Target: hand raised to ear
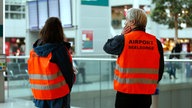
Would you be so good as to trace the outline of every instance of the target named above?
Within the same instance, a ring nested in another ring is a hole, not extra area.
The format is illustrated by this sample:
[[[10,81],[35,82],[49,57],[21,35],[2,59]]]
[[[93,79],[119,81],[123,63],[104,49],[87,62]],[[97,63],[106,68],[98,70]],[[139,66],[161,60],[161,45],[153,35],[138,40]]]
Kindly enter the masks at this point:
[[[132,30],[130,26],[126,25],[125,26],[123,29],[121,34],[126,34],[130,32],[132,31],[130,30]]]

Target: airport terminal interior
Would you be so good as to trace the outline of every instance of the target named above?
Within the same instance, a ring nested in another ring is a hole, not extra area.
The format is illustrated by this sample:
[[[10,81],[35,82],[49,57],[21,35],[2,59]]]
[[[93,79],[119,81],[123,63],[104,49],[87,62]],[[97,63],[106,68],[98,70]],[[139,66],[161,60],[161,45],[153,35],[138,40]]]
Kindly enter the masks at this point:
[[[152,96],[152,104],[151,108],[192,108],[192,14],[191,16],[192,1],[184,2],[178,10],[178,20],[175,22],[159,23],[160,19],[163,19],[161,14],[155,14],[154,11],[159,4],[154,4],[159,0],[0,0],[0,80],[0,108],[35,108],[33,101],[33,96],[30,88],[28,72],[28,66],[27,62],[29,58],[29,51],[33,48],[33,44],[39,37],[39,32],[42,28],[49,17],[58,17],[62,24],[63,30],[68,42],[69,42],[74,50],[73,59],[77,67],[78,73],[71,92],[71,108],[114,108],[116,92],[113,88],[114,70],[116,66],[116,61],[118,56],[106,54],[103,48],[104,44],[109,39],[117,35],[121,34],[126,18],[126,11],[131,8],[138,8],[142,9],[146,12],[148,23],[147,21],[146,32],[155,35],[156,37],[162,44],[164,53],[164,71],[162,79],[158,84],[159,94]],[[172,11],[172,0],[168,0],[163,6],[167,7],[165,11],[169,19],[171,19]],[[176,42],[180,44],[181,50],[180,52],[172,52],[173,48],[176,46]],[[175,59],[172,58],[173,55],[179,55],[179,58]],[[178,23],[177,29],[173,27],[174,23]],[[170,72],[173,68],[175,72]],[[180,3],[182,0],[178,0]]]

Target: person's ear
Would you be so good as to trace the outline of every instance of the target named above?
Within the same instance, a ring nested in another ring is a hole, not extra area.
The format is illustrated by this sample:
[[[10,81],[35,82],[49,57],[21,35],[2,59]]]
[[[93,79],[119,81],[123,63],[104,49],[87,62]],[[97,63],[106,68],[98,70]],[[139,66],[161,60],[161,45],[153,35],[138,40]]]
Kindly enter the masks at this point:
[[[135,23],[135,20],[131,20],[130,23],[132,26],[135,25],[136,21]]]

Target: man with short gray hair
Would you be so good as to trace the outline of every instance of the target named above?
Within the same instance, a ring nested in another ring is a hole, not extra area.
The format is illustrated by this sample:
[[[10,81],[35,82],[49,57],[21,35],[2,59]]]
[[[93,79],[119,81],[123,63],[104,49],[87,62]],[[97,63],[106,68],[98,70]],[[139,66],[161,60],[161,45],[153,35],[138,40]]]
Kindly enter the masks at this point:
[[[122,34],[114,37],[108,40],[105,44],[103,48],[106,53],[113,54],[118,56],[116,63],[116,67],[114,73],[114,88],[117,92],[116,95],[115,108],[149,108],[152,102],[151,95],[154,94],[158,83],[161,79],[163,74],[164,66],[163,49],[160,41],[156,39],[156,37],[152,35],[145,32],[147,21],[147,17],[144,11],[140,9],[132,8],[127,10],[125,26],[122,31]]]

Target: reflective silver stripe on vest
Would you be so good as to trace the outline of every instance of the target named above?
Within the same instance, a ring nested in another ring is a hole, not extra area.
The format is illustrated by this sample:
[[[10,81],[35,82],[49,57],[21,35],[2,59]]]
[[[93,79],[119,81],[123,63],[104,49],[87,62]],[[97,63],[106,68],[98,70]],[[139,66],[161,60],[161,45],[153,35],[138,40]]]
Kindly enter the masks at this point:
[[[119,83],[124,84],[157,84],[157,80],[147,79],[133,78],[128,78],[130,79],[124,78],[119,78],[118,76],[114,75],[114,79],[118,81]]]
[[[47,75],[35,74],[29,74],[29,79],[36,80],[52,80],[56,78],[57,78],[57,77],[62,75],[62,73],[60,71],[56,73],[51,75]]]
[[[31,84],[31,88],[33,89],[42,90],[50,90],[54,89],[59,88],[66,84],[65,80],[64,82],[63,80],[62,82],[55,84],[47,86],[47,85],[33,84]]]
[[[118,72],[129,73],[138,73],[151,74],[158,74],[159,69],[158,71],[158,69],[150,68],[121,68],[117,63],[116,65],[116,69],[120,71]]]

